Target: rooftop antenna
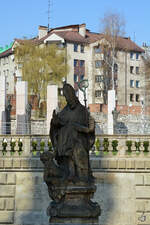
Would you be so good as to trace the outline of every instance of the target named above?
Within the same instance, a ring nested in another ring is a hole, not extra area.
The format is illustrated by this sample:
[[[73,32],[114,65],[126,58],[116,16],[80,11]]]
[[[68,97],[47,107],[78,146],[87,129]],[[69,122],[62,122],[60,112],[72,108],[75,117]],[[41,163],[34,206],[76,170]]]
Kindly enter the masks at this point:
[[[51,15],[50,14],[51,12],[52,0],[48,0],[48,32],[50,29],[50,17]]]
[[[133,40],[135,43],[136,39],[136,33],[134,31],[134,35]]]

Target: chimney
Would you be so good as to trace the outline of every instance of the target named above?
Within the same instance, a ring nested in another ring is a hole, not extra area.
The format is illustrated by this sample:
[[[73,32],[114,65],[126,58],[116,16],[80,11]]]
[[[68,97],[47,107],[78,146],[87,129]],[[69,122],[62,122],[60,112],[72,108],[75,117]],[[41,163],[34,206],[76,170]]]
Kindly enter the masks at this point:
[[[82,24],[80,25],[79,26],[79,34],[83,36],[84,38],[86,34],[86,24]]]
[[[48,31],[48,27],[44,26],[39,26],[38,31],[38,35],[39,39],[40,39],[47,35]]]

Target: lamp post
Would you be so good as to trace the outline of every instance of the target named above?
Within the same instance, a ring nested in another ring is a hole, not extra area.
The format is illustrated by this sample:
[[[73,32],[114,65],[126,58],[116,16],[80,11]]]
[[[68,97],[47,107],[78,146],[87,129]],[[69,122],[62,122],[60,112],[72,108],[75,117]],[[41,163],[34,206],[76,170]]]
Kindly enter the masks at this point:
[[[87,87],[88,89],[89,83],[87,79],[85,79],[83,80],[79,82],[78,81],[78,86],[81,91],[82,91],[84,95],[84,99],[85,107],[87,107],[87,106],[86,102],[87,104],[86,91]]]

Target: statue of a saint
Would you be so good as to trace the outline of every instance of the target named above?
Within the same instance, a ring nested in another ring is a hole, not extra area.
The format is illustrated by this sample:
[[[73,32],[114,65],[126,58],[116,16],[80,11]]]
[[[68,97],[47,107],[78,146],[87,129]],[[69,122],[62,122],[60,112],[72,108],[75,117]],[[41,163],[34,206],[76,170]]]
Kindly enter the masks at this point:
[[[52,152],[45,152],[40,156],[41,160],[44,164],[44,180],[48,187],[49,195],[53,201],[49,205],[47,212],[50,217],[50,223],[55,223],[59,221],[63,222],[65,224],[70,223],[76,224],[76,219],[81,218],[86,223],[92,221],[98,224],[98,217],[100,214],[100,208],[98,204],[93,202],[90,200],[93,196],[96,189],[89,161],[89,151],[95,141],[95,124],[94,120],[90,115],[87,108],[81,104],[75,94],[75,91],[71,85],[64,83],[63,92],[67,103],[63,110],[57,113],[54,109],[51,122],[50,135],[54,151]]]
[[[77,181],[75,180],[86,181],[90,182],[92,177],[91,172],[89,162],[89,151],[94,143],[95,139],[94,131],[95,133],[95,127],[94,120],[92,120],[87,109],[81,104],[75,94],[75,91],[70,84],[64,84],[63,91],[65,98],[66,98],[67,104],[63,110],[59,113],[53,112],[53,116],[51,122],[50,136],[54,149],[55,154],[55,158],[60,166],[64,168],[65,173],[68,180]]]

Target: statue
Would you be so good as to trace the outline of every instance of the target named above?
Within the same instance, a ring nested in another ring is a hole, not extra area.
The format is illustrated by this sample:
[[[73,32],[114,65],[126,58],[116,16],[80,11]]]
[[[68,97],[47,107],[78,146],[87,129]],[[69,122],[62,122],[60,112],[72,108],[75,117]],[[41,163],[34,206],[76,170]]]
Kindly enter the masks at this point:
[[[6,134],[11,134],[11,111],[12,107],[11,102],[11,98],[12,97],[8,96],[6,107],[5,112],[6,110]]]
[[[62,220],[62,218],[89,218],[97,219],[100,214],[100,208],[97,203],[93,203],[90,199],[93,195],[96,189],[94,183],[94,178],[90,167],[89,158],[89,150],[93,145],[95,141],[95,121],[90,115],[86,107],[81,104],[75,94],[75,91],[71,85],[65,83],[63,87],[63,92],[66,99],[67,104],[61,112],[57,113],[54,109],[51,123],[50,132],[50,136],[54,150],[53,153],[49,152],[46,152],[41,155],[41,160],[44,164],[45,167],[44,172],[44,179],[48,187],[49,194],[53,201],[48,208],[48,213],[51,217],[50,222],[55,222],[57,217],[57,221]]]
[[[29,122],[31,118],[31,114],[32,106],[29,102],[26,106],[26,110],[25,108],[26,112],[27,123],[28,122]]]
[[[31,114],[32,106],[29,102],[26,106],[25,111],[26,109],[26,130],[27,134],[31,134]]]

